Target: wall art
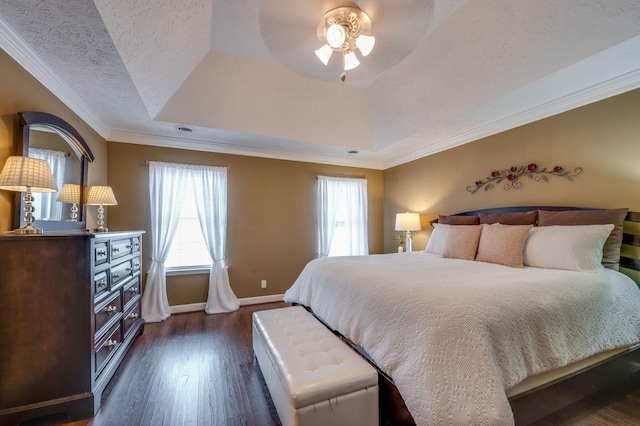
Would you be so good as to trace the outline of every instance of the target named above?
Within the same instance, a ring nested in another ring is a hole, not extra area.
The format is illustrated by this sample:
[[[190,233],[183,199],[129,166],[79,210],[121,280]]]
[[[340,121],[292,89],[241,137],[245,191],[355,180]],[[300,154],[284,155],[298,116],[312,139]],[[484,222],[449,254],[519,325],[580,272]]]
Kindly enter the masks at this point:
[[[490,173],[490,175],[481,180],[476,181],[474,185],[467,186],[466,190],[473,194],[480,189],[488,190],[493,188],[504,181],[503,187],[505,190],[516,189],[520,189],[523,185],[521,178],[526,177],[538,182],[549,182],[549,177],[554,176],[561,177],[571,181],[575,177],[580,175],[583,171],[582,167],[577,167],[570,171],[566,170],[560,166],[556,166],[550,169],[546,167],[538,167],[536,163],[531,163],[525,166],[514,166],[501,170],[496,169]]]

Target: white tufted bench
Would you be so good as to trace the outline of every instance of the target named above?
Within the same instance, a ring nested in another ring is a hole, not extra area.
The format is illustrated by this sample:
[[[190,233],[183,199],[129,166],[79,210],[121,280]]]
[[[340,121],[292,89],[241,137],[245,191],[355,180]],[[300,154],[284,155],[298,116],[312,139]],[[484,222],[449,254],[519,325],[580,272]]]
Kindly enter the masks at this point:
[[[283,426],[296,425],[378,425],[378,382],[377,371],[301,306],[253,312],[253,349]]]

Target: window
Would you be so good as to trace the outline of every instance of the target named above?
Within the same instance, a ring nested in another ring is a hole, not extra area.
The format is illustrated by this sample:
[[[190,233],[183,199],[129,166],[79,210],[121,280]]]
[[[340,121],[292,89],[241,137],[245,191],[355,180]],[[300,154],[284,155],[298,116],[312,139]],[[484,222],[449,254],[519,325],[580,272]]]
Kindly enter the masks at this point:
[[[149,193],[151,220],[151,265],[142,299],[142,315],[146,322],[162,321],[171,315],[166,289],[166,263],[171,255],[171,265],[183,265],[173,267],[191,269],[208,264],[209,276],[209,287],[205,312],[210,313],[230,312],[239,308],[239,302],[230,286],[225,257],[227,214],[227,168],[220,167],[179,164],[149,161]]]
[[[183,204],[178,221],[175,235],[170,248],[168,256],[165,262],[166,267],[174,270],[188,268],[196,269],[209,268],[212,262],[205,243],[198,216],[194,190],[192,184],[189,184],[185,192]]]
[[[66,155],[64,152],[52,150],[35,148],[31,148],[29,151],[29,157],[45,160],[49,166],[59,191],[60,191],[64,183]],[[46,192],[44,193],[33,193],[34,202],[33,203],[38,220],[62,220],[62,203],[57,202],[58,192]]]
[[[366,179],[339,178],[318,176],[319,219],[318,234],[318,252],[320,256],[337,256],[364,255],[368,254],[367,207],[367,183]]]

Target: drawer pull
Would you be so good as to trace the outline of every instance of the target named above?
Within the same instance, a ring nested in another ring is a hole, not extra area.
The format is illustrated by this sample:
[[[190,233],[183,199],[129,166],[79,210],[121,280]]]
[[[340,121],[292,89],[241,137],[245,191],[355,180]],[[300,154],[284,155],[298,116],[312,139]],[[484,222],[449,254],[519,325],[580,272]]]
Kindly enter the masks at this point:
[[[129,315],[128,319],[137,319],[139,314],[134,312]]]
[[[140,263],[136,262],[134,265],[135,270],[136,269],[140,269]]]
[[[132,247],[129,243],[126,247],[129,251]]]
[[[100,250],[97,252],[98,256],[106,256],[107,252],[106,254],[106,250]]]
[[[117,273],[113,273],[112,276],[113,279],[116,280],[120,278],[120,275]]]
[[[109,348],[110,349],[117,345],[118,343],[118,341],[116,340],[109,340],[103,344],[103,347]]]
[[[112,315],[119,310],[117,306],[107,306],[105,309],[108,315]]]
[[[98,288],[103,288],[107,287],[107,282],[106,280],[102,280],[100,281],[99,281],[97,285],[98,285]]]
[[[133,268],[129,267],[128,267],[125,269],[129,272],[133,271]]]
[[[113,253],[119,253],[120,249],[119,251],[119,247],[113,247],[112,250]]]
[[[138,293],[138,288],[136,287],[132,287],[127,290],[128,291],[132,293]]]

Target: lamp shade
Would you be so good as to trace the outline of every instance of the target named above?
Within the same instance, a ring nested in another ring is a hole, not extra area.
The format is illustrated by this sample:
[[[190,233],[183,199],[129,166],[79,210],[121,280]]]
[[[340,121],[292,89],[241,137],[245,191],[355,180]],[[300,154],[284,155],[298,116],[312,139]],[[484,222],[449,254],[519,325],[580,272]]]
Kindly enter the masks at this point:
[[[368,56],[372,50],[375,44],[375,37],[365,35],[361,35],[356,38],[356,45],[361,52],[363,56]]]
[[[315,51],[316,56],[319,58],[324,65],[327,65],[329,60],[332,55],[333,51],[331,47],[327,44],[325,44],[320,48]]]
[[[360,63],[356,56],[354,52],[344,53],[344,70],[350,70],[356,68]]]
[[[58,189],[49,166],[45,160],[21,156],[9,156],[0,175],[0,189],[22,192],[26,192],[29,188],[31,192],[57,192]]]
[[[118,204],[114,194],[112,188],[108,186],[91,186],[89,189],[87,199],[87,205],[106,205],[106,206]]]
[[[62,189],[59,194],[57,198],[58,203],[59,202],[76,204],[80,203],[80,184],[64,184]]]
[[[418,213],[411,213],[408,212],[404,213],[398,213],[396,216],[395,230],[400,231],[416,231],[421,229],[420,217]]]

